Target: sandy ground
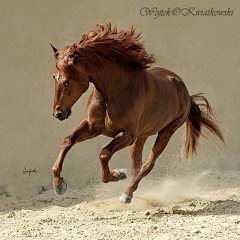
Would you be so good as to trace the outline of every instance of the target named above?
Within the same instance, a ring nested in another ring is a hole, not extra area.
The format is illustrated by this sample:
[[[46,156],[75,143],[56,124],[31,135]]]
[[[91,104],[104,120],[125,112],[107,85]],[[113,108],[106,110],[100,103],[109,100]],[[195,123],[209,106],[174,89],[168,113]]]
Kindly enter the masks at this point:
[[[65,195],[59,196],[54,195],[53,190],[49,189],[43,193],[33,196],[29,199],[18,199],[5,194],[1,195],[0,212],[0,239],[15,239],[19,240],[28,238],[35,239],[112,239],[155,239],[169,239],[173,240],[178,239],[230,239],[235,240],[240,239],[240,184],[239,171],[206,171],[201,173],[176,179],[151,177],[144,180],[135,195],[131,204],[122,204],[118,202],[118,198],[128,183],[126,180],[118,183],[103,184],[94,179],[83,189],[68,189]]]

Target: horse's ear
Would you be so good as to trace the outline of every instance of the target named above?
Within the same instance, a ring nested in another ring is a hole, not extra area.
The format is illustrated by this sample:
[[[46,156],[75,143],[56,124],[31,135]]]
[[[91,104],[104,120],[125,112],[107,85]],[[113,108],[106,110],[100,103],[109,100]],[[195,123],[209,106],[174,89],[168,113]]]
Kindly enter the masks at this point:
[[[58,53],[58,49],[57,49],[51,44],[50,44],[54,52],[55,57],[57,58],[58,54],[57,51]]]
[[[68,64],[71,65],[76,65],[77,64],[77,60],[78,56],[71,56],[68,61]]]

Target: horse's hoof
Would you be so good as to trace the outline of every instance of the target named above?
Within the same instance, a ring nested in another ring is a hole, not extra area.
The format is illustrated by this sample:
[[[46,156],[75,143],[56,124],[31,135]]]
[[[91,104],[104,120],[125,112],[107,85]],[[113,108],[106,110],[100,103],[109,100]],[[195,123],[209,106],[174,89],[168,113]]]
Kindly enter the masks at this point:
[[[127,175],[125,174],[126,173],[118,169],[113,170],[116,171],[118,174],[118,180],[123,180],[127,178]]]
[[[119,199],[120,202],[123,203],[131,203],[132,198],[133,197],[126,194],[124,192]]]
[[[54,187],[54,191],[56,195],[60,195],[64,194],[67,188],[67,184],[64,180],[58,187]]]
[[[118,178],[119,180],[123,180],[127,178],[127,175],[123,172],[119,171],[119,175]]]

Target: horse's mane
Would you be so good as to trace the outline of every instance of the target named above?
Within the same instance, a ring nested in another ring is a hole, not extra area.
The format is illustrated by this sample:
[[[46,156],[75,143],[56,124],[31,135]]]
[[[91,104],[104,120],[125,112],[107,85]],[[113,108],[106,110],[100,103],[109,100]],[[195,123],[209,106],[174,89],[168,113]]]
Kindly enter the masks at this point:
[[[135,34],[135,27],[131,26],[129,30],[118,30],[116,25],[112,30],[111,25],[111,21],[105,25],[99,24],[92,30],[86,34],[82,36],[81,40],[77,43],[67,48],[68,55],[75,56],[77,55],[80,59],[80,60],[87,68],[91,68],[99,65],[104,67],[104,58],[110,59],[119,63],[131,65],[136,66],[140,68],[148,68],[151,64],[155,62],[154,54],[148,54],[145,49],[144,43],[139,41],[141,38],[141,33]]]

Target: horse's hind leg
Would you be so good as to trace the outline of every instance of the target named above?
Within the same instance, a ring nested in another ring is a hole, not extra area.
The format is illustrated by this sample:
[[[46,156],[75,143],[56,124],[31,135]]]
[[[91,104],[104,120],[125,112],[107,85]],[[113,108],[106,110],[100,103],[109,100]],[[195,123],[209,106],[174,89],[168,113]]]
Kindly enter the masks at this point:
[[[144,145],[147,139],[147,137],[145,138],[137,138],[133,144],[131,145],[130,150],[130,154],[132,159],[132,163],[131,174],[133,180],[138,174],[141,168],[142,164],[142,153]]]
[[[130,203],[133,195],[133,192],[137,190],[138,185],[142,178],[146,176],[153,168],[156,160],[158,157],[163,151],[167,145],[171,137],[176,130],[185,122],[185,118],[183,119],[180,117],[175,120],[164,128],[164,129],[159,132],[157,138],[150,154],[147,158],[143,163],[139,173],[138,174],[130,183],[129,187],[126,190],[121,196],[119,200],[121,202],[126,203]]]

